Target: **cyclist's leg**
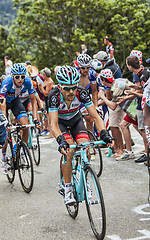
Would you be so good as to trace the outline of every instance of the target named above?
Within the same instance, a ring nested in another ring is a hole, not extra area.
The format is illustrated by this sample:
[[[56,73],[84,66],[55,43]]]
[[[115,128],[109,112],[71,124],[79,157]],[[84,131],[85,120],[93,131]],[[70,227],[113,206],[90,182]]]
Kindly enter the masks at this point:
[[[28,123],[28,119],[27,115],[26,110],[19,98],[16,98],[11,109],[14,115],[17,119],[22,125],[27,125]],[[30,129],[27,128],[23,129],[23,131],[22,140],[26,143],[27,143],[29,135],[29,130]]]

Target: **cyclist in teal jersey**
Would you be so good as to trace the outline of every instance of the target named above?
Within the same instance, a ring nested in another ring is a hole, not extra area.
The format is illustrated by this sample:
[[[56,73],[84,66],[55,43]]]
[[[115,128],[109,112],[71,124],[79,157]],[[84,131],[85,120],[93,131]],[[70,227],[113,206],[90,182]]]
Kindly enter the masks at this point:
[[[97,128],[101,134],[101,138],[107,143],[112,143],[112,138],[105,129],[105,125],[103,121],[98,114],[94,105],[91,100],[89,93],[86,89],[78,85],[80,78],[79,72],[74,67],[66,66],[62,66],[58,71],[56,77],[59,83],[58,86],[52,89],[49,95],[49,116],[51,121],[51,125],[53,134],[56,139],[59,146],[59,151],[63,154],[67,156],[67,164],[63,165],[62,169],[65,182],[65,204],[71,204],[75,202],[72,190],[71,178],[72,164],[73,150],[69,149],[69,145],[72,145],[75,140],[78,144],[89,141],[89,138],[85,127],[83,121],[80,111],[80,105],[82,102],[85,106],[88,112],[92,117]]]

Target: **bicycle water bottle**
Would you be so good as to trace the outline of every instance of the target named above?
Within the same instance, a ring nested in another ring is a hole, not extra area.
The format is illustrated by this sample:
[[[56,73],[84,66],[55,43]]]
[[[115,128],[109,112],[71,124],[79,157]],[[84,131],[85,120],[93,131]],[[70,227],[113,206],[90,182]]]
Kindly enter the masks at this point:
[[[13,151],[13,155],[17,154],[16,153],[16,148],[17,144],[14,144]]]
[[[80,178],[80,171],[81,167],[82,166],[78,165],[76,175],[76,181],[79,182]]]

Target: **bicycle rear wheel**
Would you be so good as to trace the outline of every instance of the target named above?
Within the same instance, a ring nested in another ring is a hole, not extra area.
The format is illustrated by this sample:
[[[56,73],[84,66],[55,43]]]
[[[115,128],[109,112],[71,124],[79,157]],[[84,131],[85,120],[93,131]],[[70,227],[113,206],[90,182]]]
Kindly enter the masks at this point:
[[[97,175],[97,177],[100,177],[102,173],[103,165],[102,156],[100,148],[100,146],[99,145],[92,147],[91,145],[90,148],[91,160],[90,160],[92,167],[95,171]],[[91,142],[96,141],[97,141],[97,138],[96,137],[91,131],[87,130],[89,137],[89,138]]]
[[[7,167],[8,171],[7,176],[8,181],[11,183],[14,181],[15,175],[15,169],[14,162],[13,158],[12,145],[9,141],[8,143],[6,153],[7,163]]]
[[[29,193],[32,189],[33,188],[34,176],[33,166],[32,159],[30,152],[26,144],[27,143],[22,142],[20,146],[19,147],[19,155],[17,159],[18,166],[18,170],[20,181],[24,191],[27,193]],[[17,153],[18,155],[18,152]]]
[[[79,208],[79,204],[77,200],[77,196],[75,187],[73,184],[73,190],[74,198],[76,199],[76,203],[75,203],[72,205],[66,205],[67,210],[71,218],[72,217],[74,220],[77,217]],[[60,194],[64,197],[65,197],[65,192],[64,185],[65,187],[64,180],[64,179],[62,171],[62,165],[63,157],[61,157],[60,164],[60,176],[61,186],[63,186],[63,188],[61,187],[59,191]],[[73,177],[72,178],[73,180]]]
[[[91,167],[90,166],[86,166],[86,168],[84,171],[85,175],[84,188],[85,194],[85,198],[86,206],[90,223],[92,230],[95,236],[98,240],[100,240],[104,239],[106,231],[106,218],[104,202],[101,187],[99,181],[95,173]]]
[[[32,150],[33,158],[37,166],[40,164],[40,148],[39,137],[38,132],[36,128],[32,128],[31,130],[32,140]]]

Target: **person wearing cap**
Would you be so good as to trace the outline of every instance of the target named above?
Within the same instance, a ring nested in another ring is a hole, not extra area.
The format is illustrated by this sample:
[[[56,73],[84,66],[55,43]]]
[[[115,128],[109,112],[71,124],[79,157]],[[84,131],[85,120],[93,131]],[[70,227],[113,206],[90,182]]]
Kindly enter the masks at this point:
[[[110,69],[105,69],[100,72],[100,79],[103,86],[108,87],[110,88],[111,92],[111,99],[108,99],[105,95],[103,90],[100,90],[98,94],[98,98],[101,98],[109,108],[109,120],[110,128],[112,132],[112,136],[114,137],[115,141],[115,152],[116,152],[115,156],[116,160],[120,160],[120,157],[123,156],[124,152],[124,148],[123,143],[122,134],[120,130],[120,124],[124,117],[124,112],[118,103],[119,101],[119,97],[123,95],[125,90],[129,90],[129,83],[128,79],[121,78],[117,79],[115,79]]]
[[[27,60],[25,63],[26,68],[28,65],[32,65],[30,60]]]
[[[126,91],[127,97],[123,97],[127,99],[129,95],[130,99],[134,99],[136,96],[137,101],[136,114],[136,121],[131,118],[130,116],[126,115],[122,122],[121,122],[120,126],[122,130],[126,144],[126,148],[129,154],[132,152],[132,144],[131,135],[129,127],[132,123],[134,127],[138,132],[142,136],[145,148],[145,152],[147,151],[147,147],[145,131],[144,124],[144,117],[141,105],[142,99],[142,97],[135,95],[137,94],[136,91],[130,90],[127,93]],[[130,56],[136,56],[138,59],[140,63],[140,66],[142,66],[142,52],[138,50],[132,50],[130,54]],[[140,86],[140,79],[138,75],[133,72],[133,83],[135,83],[135,85]],[[134,161],[136,162],[136,163],[145,161],[146,157],[145,154],[144,154]],[[128,158],[128,156],[126,153],[126,157]],[[125,159],[125,156],[124,157]]]
[[[103,69],[110,69],[112,72],[115,79],[120,78],[122,78],[122,75],[121,70],[119,66],[115,61],[113,57],[113,59],[109,59],[108,54],[104,51],[99,51],[97,54],[93,55],[93,58],[98,60],[102,63],[103,67]]]
[[[109,59],[113,59],[114,57],[114,47],[112,43],[111,44],[110,39],[107,35],[104,39],[104,43],[106,46],[106,52],[109,58]]]
[[[147,114],[148,110],[146,112],[145,109],[145,105],[147,108],[147,103],[146,105],[147,99],[147,91],[149,87],[150,72],[150,68],[147,68],[141,65],[140,64],[140,60],[139,62],[138,56],[132,54],[126,58],[126,64],[129,70],[134,73],[139,77],[139,82],[138,82],[134,85],[131,86],[136,90],[134,93],[135,94],[142,98],[141,106],[143,111],[144,111],[143,113],[144,115]],[[144,140],[145,140],[144,134],[142,135],[145,146],[145,153],[139,158],[134,161],[138,163],[142,162],[145,162],[147,159],[147,145]],[[145,121],[148,121],[146,120],[150,118],[146,116],[146,117],[144,116],[144,130],[145,128]],[[149,127],[149,124],[148,125]]]
[[[51,70],[49,68],[45,67],[45,68],[41,70],[40,74],[41,74],[44,80],[44,84],[42,85],[38,80],[38,85],[39,89],[44,96],[45,102],[45,108],[48,114],[48,96],[51,90],[54,86],[54,83],[50,76],[51,76]],[[40,134],[45,135],[49,135],[50,139],[51,138],[54,136],[51,133],[50,128],[50,124],[48,120],[48,117],[45,123],[45,128],[43,132]]]
[[[54,74],[56,75],[58,71],[61,66],[56,66],[54,69]]]

